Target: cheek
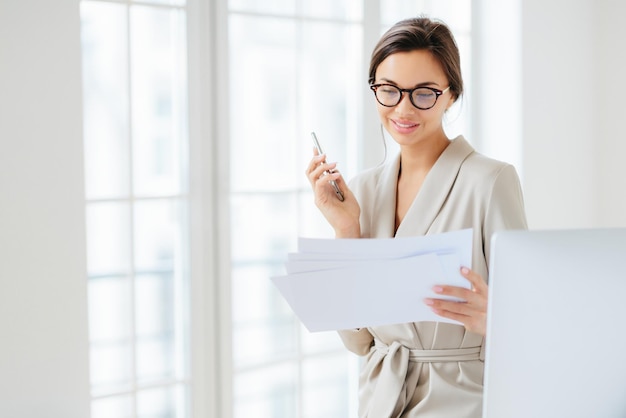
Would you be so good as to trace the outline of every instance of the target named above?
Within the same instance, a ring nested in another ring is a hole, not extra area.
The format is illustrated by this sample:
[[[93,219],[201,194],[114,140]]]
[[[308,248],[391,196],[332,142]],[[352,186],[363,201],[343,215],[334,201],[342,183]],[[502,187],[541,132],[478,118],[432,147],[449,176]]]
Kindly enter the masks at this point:
[[[441,110],[437,110],[429,113],[423,112],[422,116],[422,120],[426,123],[433,125],[441,125],[443,121],[443,119],[445,112],[442,107],[442,109]]]
[[[383,120],[388,118],[390,113],[392,112],[393,108],[383,106],[379,104],[377,104],[377,110],[380,118]]]

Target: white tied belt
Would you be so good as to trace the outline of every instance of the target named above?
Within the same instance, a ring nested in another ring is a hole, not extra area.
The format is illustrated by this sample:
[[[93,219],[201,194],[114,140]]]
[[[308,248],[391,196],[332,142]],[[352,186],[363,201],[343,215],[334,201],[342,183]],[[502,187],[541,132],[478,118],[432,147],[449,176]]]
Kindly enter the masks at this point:
[[[480,360],[481,346],[465,348],[429,350],[411,349],[395,341],[390,346],[376,339],[374,349],[384,356],[383,363],[374,392],[368,417],[375,418],[391,417],[401,395],[405,396],[409,393],[413,393],[414,388],[405,387],[409,362],[427,363],[436,362],[452,362]],[[406,405],[408,398],[402,402]]]

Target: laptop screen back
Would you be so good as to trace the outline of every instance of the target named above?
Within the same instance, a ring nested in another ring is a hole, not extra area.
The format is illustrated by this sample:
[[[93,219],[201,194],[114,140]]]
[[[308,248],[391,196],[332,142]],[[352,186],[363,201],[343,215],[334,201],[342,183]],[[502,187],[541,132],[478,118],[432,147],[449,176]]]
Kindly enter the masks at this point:
[[[555,418],[626,417],[626,229],[590,229],[557,231],[507,231],[496,234],[492,243],[486,351],[484,418]]]

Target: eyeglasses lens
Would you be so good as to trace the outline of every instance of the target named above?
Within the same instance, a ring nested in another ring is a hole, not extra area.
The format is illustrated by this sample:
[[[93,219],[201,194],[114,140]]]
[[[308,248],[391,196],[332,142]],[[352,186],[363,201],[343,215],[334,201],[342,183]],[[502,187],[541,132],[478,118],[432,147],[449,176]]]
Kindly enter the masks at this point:
[[[412,102],[419,108],[425,109],[433,107],[437,99],[437,95],[431,90],[422,88],[418,88],[412,92]]]
[[[385,85],[378,87],[375,91],[376,96],[379,102],[385,106],[393,106],[397,105],[400,101],[401,97],[401,91],[397,88],[393,86],[389,85]]]

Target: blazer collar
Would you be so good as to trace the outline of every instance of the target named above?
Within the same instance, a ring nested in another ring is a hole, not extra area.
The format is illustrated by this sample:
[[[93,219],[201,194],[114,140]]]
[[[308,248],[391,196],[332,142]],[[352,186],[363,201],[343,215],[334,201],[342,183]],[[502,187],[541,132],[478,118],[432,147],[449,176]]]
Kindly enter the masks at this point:
[[[395,235],[396,236],[418,236],[426,234],[443,205],[453,186],[463,162],[474,150],[464,137],[460,136],[451,141],[428,173],[420,190],[407,212]],[[394,237],[397,183],[400,166],[400,153],[385,166],[377,186],[374,212],[379,218],[372,223],[375,227],[373,237]]]

